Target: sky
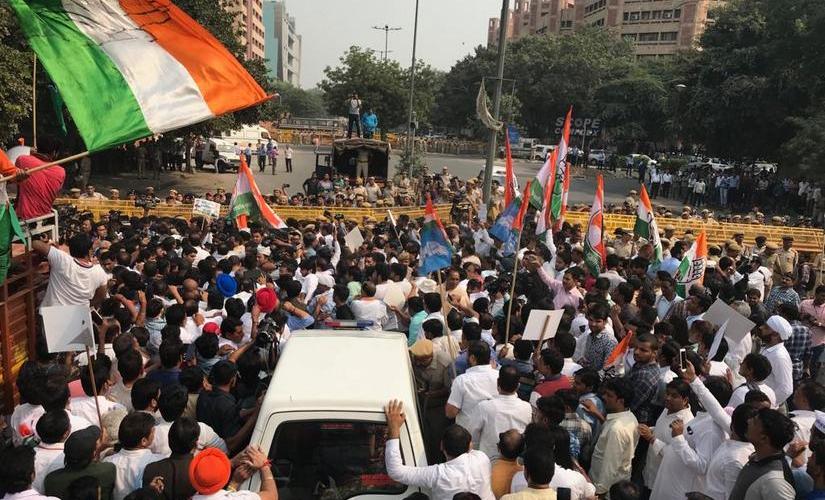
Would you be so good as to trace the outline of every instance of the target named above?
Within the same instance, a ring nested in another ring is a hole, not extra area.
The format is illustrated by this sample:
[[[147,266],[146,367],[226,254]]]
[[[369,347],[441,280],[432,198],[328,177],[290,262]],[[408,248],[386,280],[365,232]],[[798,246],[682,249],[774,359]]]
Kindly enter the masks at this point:
[[[389,36],[389,57],[397,60],[407,67],[411,63],[415,5],[415,0],[287,0],[287,12],[295,18],[297,32],[302,36],[301,86],[306,89],[312,88],[323,79],[323,71],[326,66],[335,67],[346,50],[353,45],[384,51],[384,31],[374,30],[373,26],[401,27],[401,31],[390,31]],[[500,0],[420,0],[418,35],[416,57],[438,69],[447,70],[458,60],[473,50],[476,45],[486,45],[488,19],[500,15],[501,4]]]

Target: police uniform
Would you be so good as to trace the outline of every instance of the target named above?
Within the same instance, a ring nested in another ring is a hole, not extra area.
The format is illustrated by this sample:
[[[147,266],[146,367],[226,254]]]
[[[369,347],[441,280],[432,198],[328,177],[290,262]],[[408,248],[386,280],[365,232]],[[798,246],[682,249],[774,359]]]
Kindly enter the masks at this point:
[[[794,272],[798,263],[798,252],[793,248],[787,249],[789,250],[781,249],[776,253],[776,259],[771,268],[773,272],[773,282],[776,284],[781,283],[782,274]]]

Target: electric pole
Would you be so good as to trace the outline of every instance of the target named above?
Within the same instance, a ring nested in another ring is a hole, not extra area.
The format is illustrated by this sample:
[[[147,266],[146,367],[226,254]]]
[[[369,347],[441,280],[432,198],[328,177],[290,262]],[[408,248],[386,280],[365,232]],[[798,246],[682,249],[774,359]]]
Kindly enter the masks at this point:
[[[390,27],[388,24],[383,26],[373,26],[372,29],[383,31],[385,32],[385,45],[383,53],[382,51],[383,56],[383,60],[386,61],[389,52],[388,49],[388,33],[391,31],[397,31],[403,29],[400,27]]]
[[[507,35],[507,29],[509,13],[509,0],[503,0],[502,4],[500,20],[497,69],[497,76],[494,97],[494,103],[493,116],[494,120],[499,120],[502,91]],[[497,153],[496,148],[496,140],[497,130],[491,130],[488,146],[488,155],[485,167],[483,191],[483,202],[489,206],[491,195],[491,190],[492,174],[494,159]],[[504,133],[508,133],[505,129]]]

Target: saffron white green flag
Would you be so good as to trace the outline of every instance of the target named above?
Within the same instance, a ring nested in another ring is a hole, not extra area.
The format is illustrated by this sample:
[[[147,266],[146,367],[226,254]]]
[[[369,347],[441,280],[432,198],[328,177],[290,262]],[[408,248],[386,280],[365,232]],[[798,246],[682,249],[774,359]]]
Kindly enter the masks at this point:
[[[675,277],[677,284],[677,293],[684,298],[686,297],[691,285],[702,280],[704,276],[707,259],[707,240],[704,228],[689,250],[685,254],[677,270]]]
[[[640,201],[637,208],[637,216],[634,228],[634,234],[647,240],[654,247],[654,255],[651,264],[651,268],[657,270],[663,259],[663,250],[657,224],[654,215],[652,206],[644,184],[642,183],[640,193]]]
[[[239,229],[248,229],[248,219],[256,220],[267,224],[275,228],[286,228],[287,226],[283,220],[275,214],[271,207],[267,204],[255,182],[253,174],[246,163],[244,155],[240,155],[241,161],[238,172],[238,176],[230,204],[230,216],[235,218]]]

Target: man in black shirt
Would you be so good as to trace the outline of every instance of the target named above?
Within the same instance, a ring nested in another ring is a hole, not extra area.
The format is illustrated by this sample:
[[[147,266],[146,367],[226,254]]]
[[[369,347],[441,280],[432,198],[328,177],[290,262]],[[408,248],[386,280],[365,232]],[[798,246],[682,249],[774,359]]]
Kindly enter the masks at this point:
[[[252,410],[241,410],[236,397],[231,393],[237,384],[237,366],[232,361],[219,361],[212,369],[209,376],[212,390],[203,392],[199,395],[196,410],[197,420],[210,426],[220,437],[224,439],[231,455],[241,450],[247,442],[253,429],[260,407],[260,403]]]

